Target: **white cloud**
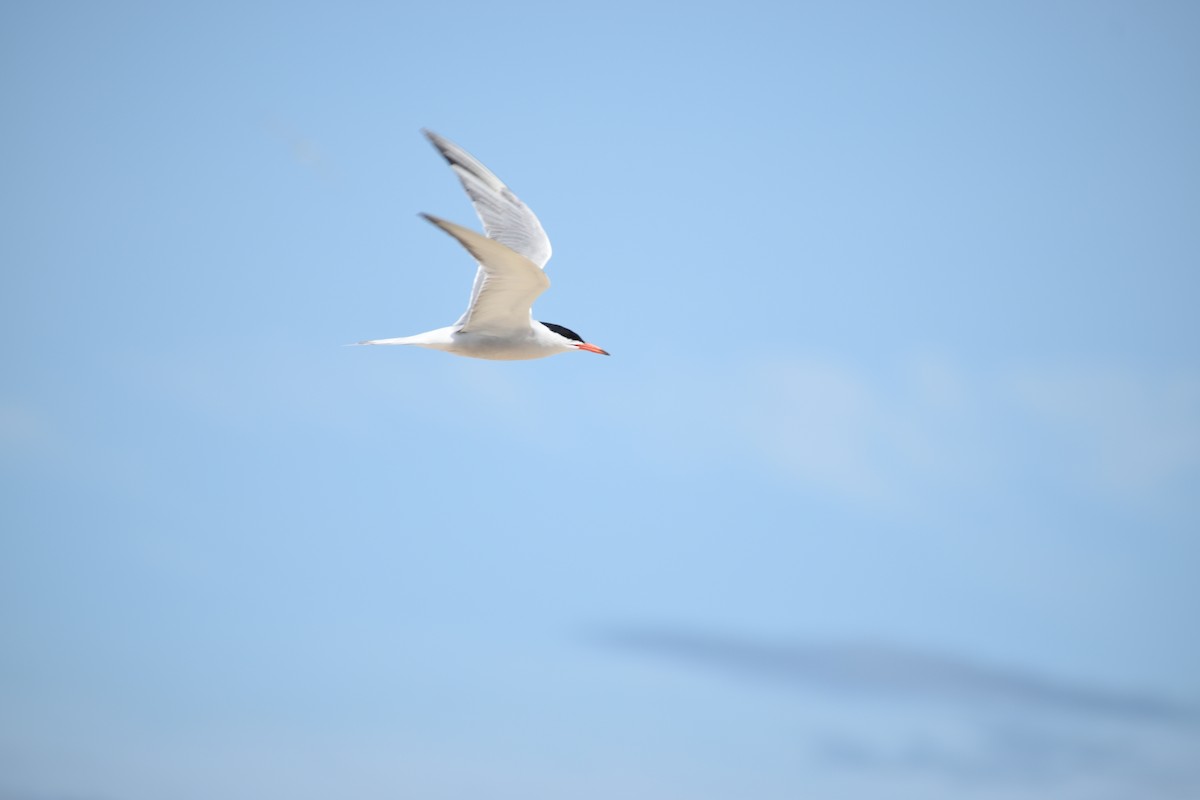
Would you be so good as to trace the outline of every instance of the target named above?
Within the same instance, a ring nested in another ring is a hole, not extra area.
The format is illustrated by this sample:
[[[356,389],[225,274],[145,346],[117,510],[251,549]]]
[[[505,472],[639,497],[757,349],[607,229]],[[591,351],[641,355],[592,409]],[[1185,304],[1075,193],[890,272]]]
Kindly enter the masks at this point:
[[[1047,431],[1047,448],[1058,455],[1064,468],[1101,490],[1115,490],[1134,498],[1149,498],[1200,468],[1200,375],[1161,375],[1109,366],[1097,368],[1064,368],[1053,370],[1020,370],[1006,381],[1017,407]]]
[[[888,444],[887,410],[880,403],[880,398],[860,375],[833,362],[792,360],[757,369],[748,383],[747,424],[750,435],[765,452],[803,482],[851,496],[879,498],[891,488],[878,454],[879,448]]]
[[[806,484],[850,498],[884,503],[892,507],[922,501],[935,503],[937,492],[994,492],[998,486],[1025,480],[1031,472],[1047,484],[1109,498],[1116,489],[1124,502],[1152,502],[1180,488],[1180,482],[1194,478],[1200,462],[1200,376],[1167,375],[1124,365],[1089,371],[1068,364],[1052,371],[1025,369],[1007,373],[972,373],[941,358],[923,357],[873,372],[829,360],[786,359],[755,369],[747,381],[747,431],[761,452]]]

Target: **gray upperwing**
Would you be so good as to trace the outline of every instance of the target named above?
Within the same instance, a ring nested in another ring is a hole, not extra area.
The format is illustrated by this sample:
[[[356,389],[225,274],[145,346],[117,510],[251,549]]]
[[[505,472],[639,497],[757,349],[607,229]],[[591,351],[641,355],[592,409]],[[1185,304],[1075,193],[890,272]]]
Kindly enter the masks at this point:
[[[481,331],[490,333],[528,330],[531,323],[531,307],[536,298],[549,287],[550,281],[543,270],[527,258],[499,242],[451,222],[423,213],[424,218],[453,237],[475,258],[479,265],[470,305],[460,321],[462,332]]]
[[[552,253],[550,241],[536,216],[507,186],[486,167],[469,153],[454,143],[428,130],[422,131],[451,166],[471,200],[488,236],[521,255],[540,268],[544,268]]]

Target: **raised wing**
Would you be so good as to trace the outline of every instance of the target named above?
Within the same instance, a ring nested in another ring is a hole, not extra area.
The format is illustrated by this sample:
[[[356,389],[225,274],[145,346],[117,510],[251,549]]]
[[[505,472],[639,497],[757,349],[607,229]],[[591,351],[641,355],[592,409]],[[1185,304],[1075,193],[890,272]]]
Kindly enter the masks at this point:
[[[457,175],[471,200],[488,236],[526,258],[540,268],[544,268],[552,253],[551,244],[537,217],[507,186],[480,162],[459,146],[428,130],[422,131],[446,160]]]
[[[479,267],[470,305],[460,321],[462,332],[502,333],[529,330],[532,303],[551,284],[545,272],[532,261],[503,244],[469,229],[428,214],[421,214],[424,218],[456,239],[478,262]]]

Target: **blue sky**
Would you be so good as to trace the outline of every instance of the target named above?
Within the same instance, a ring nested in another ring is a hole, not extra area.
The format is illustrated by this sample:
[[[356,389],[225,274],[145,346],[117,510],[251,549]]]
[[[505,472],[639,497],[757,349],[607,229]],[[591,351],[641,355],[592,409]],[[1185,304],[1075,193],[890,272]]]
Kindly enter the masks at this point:
[[[1162,2],[667,4],[12,3],[0,10],[2,277],[0,661],[0,799],[133,800],[156,798],[876,798],[1185,798],[1200,792],[1200,642],[1195,635],[1200,519],[1200,280],[1200,13],[1191,4]],[[537,212],[556,247],[537,318],[569,326],[614,354],[495,364],[405,348],[345,348],[346,342],[416,333],[453,322],[465,305],[474,268],[460,248],[416,217],[421,211],[476,225],[457,180],[417,132],[424,126],[457,141],[491,167]]]

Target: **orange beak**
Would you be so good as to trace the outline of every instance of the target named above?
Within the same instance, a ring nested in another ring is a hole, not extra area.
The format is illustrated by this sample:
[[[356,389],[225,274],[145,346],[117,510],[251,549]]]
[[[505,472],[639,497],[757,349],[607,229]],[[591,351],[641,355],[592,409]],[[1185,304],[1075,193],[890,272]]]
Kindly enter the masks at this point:
[[[608,356],[609,353],[593,344],[587,343],[581,343],[577,345],[577,349]]]

